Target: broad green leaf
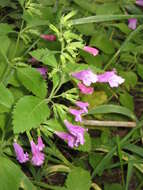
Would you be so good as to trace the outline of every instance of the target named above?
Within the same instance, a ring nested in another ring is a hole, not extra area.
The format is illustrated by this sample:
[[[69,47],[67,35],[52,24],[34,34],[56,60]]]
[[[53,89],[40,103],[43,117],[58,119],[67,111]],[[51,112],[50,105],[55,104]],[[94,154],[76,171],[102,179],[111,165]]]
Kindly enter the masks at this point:
[[[83,0],[78,1],[80,0],[74,0],[74,4],[75,3],[80,6],[83,10],[89,11],[91,13],[95,13],[96,9],[96,4],[95,3],[88,0],[87,1]]]
[[[0,47],[0,51],[2,54],[2,55],[6,56],[6,54],[7,54],[10,43],[10,39],[6,36],[0,36],[0,41],[4,43],[1,43]]]
[[[94,36],[93,35],[90,41],[90,44],[91,46],[95,46],[101,50],[105,53],[107,54],[111,54],[114,53],[115,49],[114,46],[113,41],[109,40],[109,38],[106,34],[105,32],[100,30],[101,31],[95,31]]]
[[[45,100],[43,99],[38,98],[34,96],[24,96],[18,101],[16,105],[13,113],[13,117],[14,133],[20,133],[31,130],[32,128],[36,128],[49,117],[50,113],[50,111],[47,105]]]
[[[132,97],[129,93],[125,92],[121,94],[120,93],[120,97],[119,100],[122,105],[133,111],[134,109],[134,102],[133,95]]]
[[[79,32],[84,35],[93,35],[95,31],[94,24],[90,23],[92,24],[84,25],[77,25],[76,27]]]
[[[57,67],[57,62],[55,56],[53,52],[45,48],[46,49],[38,49],[31,52],[30,51],[30,55],[36,59],[37,60],[41,62],[46,65],[48,65],[52,67]]]
[[[46,97],[47,93],[47,86],[45,81],[39,72],[35,69],[30,67],[25,67],[27,68],[17,68],[17,74],[18,78],[20,81],[24,86],[26,88],[34,94],[39,97],[42,98]]]
[[[138,75],[142,78],[140,79],[143,79],[143,65],[138,63],[137,66],[137,71]]]
[[[105,190],[123,190],[123,188],[120,184],[116,183],[112,183],[114,184],[105,184],[104,189]]]
[[[104,15],[107,14],[105,15],[117,14],[121,14],[121,12],[120,7],[118,3],[113,3],[107,2],[107,4],[105,0],[105,3],[101,4],[98,5],[97,3],[96,10],[96,14],[99,15]]]
[[[20,169],[19,167],[10,160],[4,157],[0,157],[0,188],[2,190],[18,190],[20,187],[25,190],[36,190],[36,189],[31,182],[26,176]]]
[[[120,72],[120,74],[125,80],[124,84],[127,89],[129,90],[130,88],[134,88],[137,83],[138,78],[137,77],[136,73],[131,71],[126,71],[128,72]]]
[[[0,35],[5,35],[13,31],[12,27],[8,24],[4,23],[0,23]]]
[[[95,114],[99,114],[114,113],[121,114],[130,118],[134,120],[136,120],[136,117],[133,112],[132,112],[128,109],[125,107],[117,105],[107,104],[109,105],[104,105],[98,106],[95,108],[91,109],[88,113],[90,115]]]
[[[50,128],[52,129],[50,130],[57,131],[61,131],[66,132],[67,131],[66,128],[65,129],[61,123],[59,123],[61,122],[55,119],[51,119],[49,120],[48,120],[44,123]],[[46,128],[46,127],[45,126],[45,128]]]
[[[10,109],[14,101],[13,95],[12,94],[9,90],[9,89],[5,87],[1,82],[0,84],[0,105],[4,106],[5,108]]]
[[[75,168],[73,169],[72,169],[70,173],[69,173],[66,181],[66,185],[68,190],[89,190],[91,186],[91,180],[90,173],[87,171],[81,168]]]
[[[143,15],[98,15],[96,16],[92,16],[83,18],[77,19],[72,20],[72,24],[75,25],[81,24],[94,23],[103,22],[117,20],[123,20],[133,18],[143,18]]]

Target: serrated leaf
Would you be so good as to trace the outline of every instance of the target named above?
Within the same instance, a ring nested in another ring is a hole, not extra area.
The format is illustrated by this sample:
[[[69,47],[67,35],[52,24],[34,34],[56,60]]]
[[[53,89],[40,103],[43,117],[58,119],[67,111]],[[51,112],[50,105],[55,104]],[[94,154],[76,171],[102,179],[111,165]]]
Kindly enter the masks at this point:
[[[25,190],[36,190],[36,189],[29,179],[26,176],[20,169],[19,167],[10,160],[6,158],[2,157],[0,157],[0,188],[2,190],[17,190],[21,187]]]
[[[24,86],[26,88],[34,94],[39,97],[42,98],[46,97],[47,93],[47,86],[45,81],[39,72],[35,69],[30,67],[25,67],[27,68],[17,68],[17,74],[18,78],[20,81]]]
[[[107,104],[109,105],[104,105],[98,106],[95,108],[91,109],[88,113],[89,115],[96,114],[100,114],[111,113],[115,113],[124,115],[134,120],[136,120],[136,117],[133,112],[128,109],[125,107],[117,105]]]
[[[68,190],[89,190],[91,186],[91,180],[90,173],[87,171],[81,168],[74,168],[69,174],[66,181],[66,185]]]
[[[31,130],[32,128],[36,128],[49,117],[50,113],[50,111],[47,105],[45,100],[32,96],[24,96],[18,101],[16,105],[13,113],[13,117],[14,133],[20,133]]]
[[[57,67],[57,62],[55,56],[53,52],[47,49],[39,49],[35,50],[31,52],[30,51],[30,55],[36,59],[37,60],[41,62],[46,65],[52,66],[53,67]]]
[[[6,88],[1,82],[0,84],[0,105],[4,106],[5,108],[10,109],[14,101],[14,100],[12,93],[7,89],[9,88]]]

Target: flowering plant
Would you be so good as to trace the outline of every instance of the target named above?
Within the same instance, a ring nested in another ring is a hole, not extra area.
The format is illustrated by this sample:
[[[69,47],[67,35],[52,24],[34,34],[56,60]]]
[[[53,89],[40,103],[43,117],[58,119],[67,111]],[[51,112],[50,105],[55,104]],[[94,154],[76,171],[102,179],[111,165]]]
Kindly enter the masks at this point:
[[[107,161],[103,154],[99,154],[98,151],[105,150],[108,146],[107,157],[113,157],[116,150],[116,144],[119,152],[120,153],[121,149],[119,139],[110,139],[111,135],[110,130],[102,128],[100,137],[94,138],[91,126],[101,125],[110,125],[103,120],[117,117],[123,122],[129,118],[134,121],[128,124],[132,126],[136,124],[137,119],[133,111],[134,107],[133,97],[128,93],[137,85],[137,75],[142,78],[142,65],[137,61],[141,61],[141,54],[139,50],[142,46],[140,32],[142,28],[140,24],[140,20],[143,16],[135,11],[131,10],[130,6],[132,5],[141,11],[142,1],[125,3],[125,5],[119,4],[116,8],[117,13],[127,8],[128,15],[114,13],[107,17],[106,13],[102,14],[110,4],[106,3],[92,3],[98,6],[101,4],[101,9],[96,10],[96,16],[92,16],[92,5],[88,11],[88,6],[79,5],[78,1],[74,0],[74,5],[69,1],[66,5],[74,7],[82,6],[88,13],[89,17],[78,19],[74,19],[78,15],[74,8],[67,10],[63,8],[63,1],[55,2],[36,0],[18,0],[18,4],[10,1],[6,5],[0,2],[3,11],[11,5],[12,9],[19,8],[20,12],[21,26],[15,17],[11,12],[12,16],[0,24],[0,38],[2,43],[0,47],[0,59],[1,63],[0,80],[0,132],[1,136],[0,163],[2,163],[2,171],[10,165],[10,174],[16,182],[12,189],[36,189],[36,186],[54,189],[71,189],[71,184],[72,175],[76,182],[76,175],[79,171],[83,183],[78,185],[78,189],[84,188],[84,180],[86,181],[85,190],[95,186],[91,181],[90,173],[75,160],[73,155],[77,153],[81,157],[89,157],[89,162],[93,169],[92,176],[101,175],[106,168]],[[46,180],[46,176],[58,171],[69,174],[64,188],[55,187],[48,182],[47,187],[42,180]],[[97,151],[97,157],[104,160],[93,164],[94,151]],[[24,172],[33,179],[31,182],[23,172],[25,167],[28,172]],[[0,180],[3,189],[7,190],[10,186],[5,187],[5,184]],[[123,19],[123,23],[115,23],[111,21]],[[16,170],[16,176],[12,175],[12,170]],[[81,10],[80,16],[87,16]],[[110,124],[119,126],[126,123]],[[120,41],[125,38],[123,45]],[[6,173],[3,178],[7,180]],[[137,51],[132,47],[137,46]],[[98,21],[105,24],[97,24]],[[113,145],[115,148],[110,152]],[[85,25],[88,28],[81,28]],[[123,157],[120,155],[120,162]],[[111,3],[114,8],[115,3]],[[110,21],[107,25],[105,21]],[[15,165],[20,165],[21,169]],[[125,66],[123,62],[128,63]],[[97,123],[94,125],[95,119]],[[131,133],[127,139],[131,137]],[[126,142],[125,138],[122,142]],[[6,182],[11,185],[11,182]],[[135,61],[133,64],[131,60]],[[97,163],[99,164],[94,168]]]

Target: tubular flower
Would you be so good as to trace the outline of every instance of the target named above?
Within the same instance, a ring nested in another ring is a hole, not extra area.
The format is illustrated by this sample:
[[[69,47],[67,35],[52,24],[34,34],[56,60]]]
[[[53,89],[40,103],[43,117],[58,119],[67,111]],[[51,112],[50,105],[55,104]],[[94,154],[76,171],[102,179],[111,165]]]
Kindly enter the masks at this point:
[[[29,143],[31,144],[32,158],[32,164],[36,166],[41,166],[43,164],[45,156],[44,157],[44,153],[40,152],[39,148],[33,141],[33,140]]]
[[[83,145],[84,143],[84,135],[85,131],[86,131],[88,130],[83,128],[83,127],[76,125],[74,125],[70,123],[66,120],[64,120],[64,124],[65,124],[70,134],[74,136],[75,138],[76,136],[75,146],[78,146],[79,144]]]
[[[72,135],[68,133],[62,132],[55,132],[56,135],[62,139],[62,140],[67,141],[69,147],[74,148],[72,147],[76,146],[76,137],[75,137]]]
[[[82,81],[84,85],[89,86],[92,84],[90,83],[96,83],[98,79],[96,74],[95,74],[89,69],[87,70],[83,70],[79,72],[73,73],[72,72],[72,76],[76,78],[77,79]]]
[[[88,113],[88,109],[87,108],[89,105],[89,103],[87,102],[76,101],[76,105],[84,111],[84,113]]]
[[[28,152],[24,153],[23,149],[18,143],[14,142],[13,145],[16,155],[17,159],[20,163],[24,163],[28,161],[29,159],[28,153],[26,153]]]
[[[45,40],[50,41],[55,41],[56,40],[56,36],[52,34],[41,34],[40,37]]]
[[[99,51],[98,49],[90,47],[91,46],[84,46],[83,50],[93,55],[94,56],[98,55]]]
[[[124,79],[121,77],[117,75],[116,76],[116,71],[114,70],[112,71],[108,71],[102,74],[99,74],[98,77],[98,82],[105,83],[109,83],[110,87],[117,87],[124,82]]]
[[[69,112],[73,115],[75,116],[75,121],[77,122],[79,122],[77,121],[82,122],[81,114],[85,113],[84,110],[83,110],[69,109]]]
[[[136,28],[137,23],[137,19],[135,18],[130,18],[132,19],[128,19],[128,27],[133,30],[137,29]]]
[[[45,146],[43,142],[41,137],[39,135],[38,139],[38,143],[37,146],[40,152],[41,151],[43,150]]]
[[[40,68],[36,68],[44,78],[46,77],[47,69],[47,68],[42,67]]]
[[[81,93],[86,94],[92,94],[94,90],[94,88],[92,87],[87,87],[83,84],[82,83],[78,83],[78,88],[80,89]]]
[[[136,4],[140,6],[143,6],[143,0],[136,0]]]

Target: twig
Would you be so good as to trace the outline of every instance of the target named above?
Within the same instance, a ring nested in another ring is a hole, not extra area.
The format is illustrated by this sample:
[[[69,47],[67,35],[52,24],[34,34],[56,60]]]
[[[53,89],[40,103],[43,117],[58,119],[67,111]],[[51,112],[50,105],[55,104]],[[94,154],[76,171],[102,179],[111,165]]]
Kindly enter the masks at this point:
[[[94,126],[101,126],[116,127],[120,127],[135,128],[136,126],[136,122],[130,122],[126,121],[128,122],[124,121],[106,121],[92,120],[83,120],[83,124],[85,125]]]

